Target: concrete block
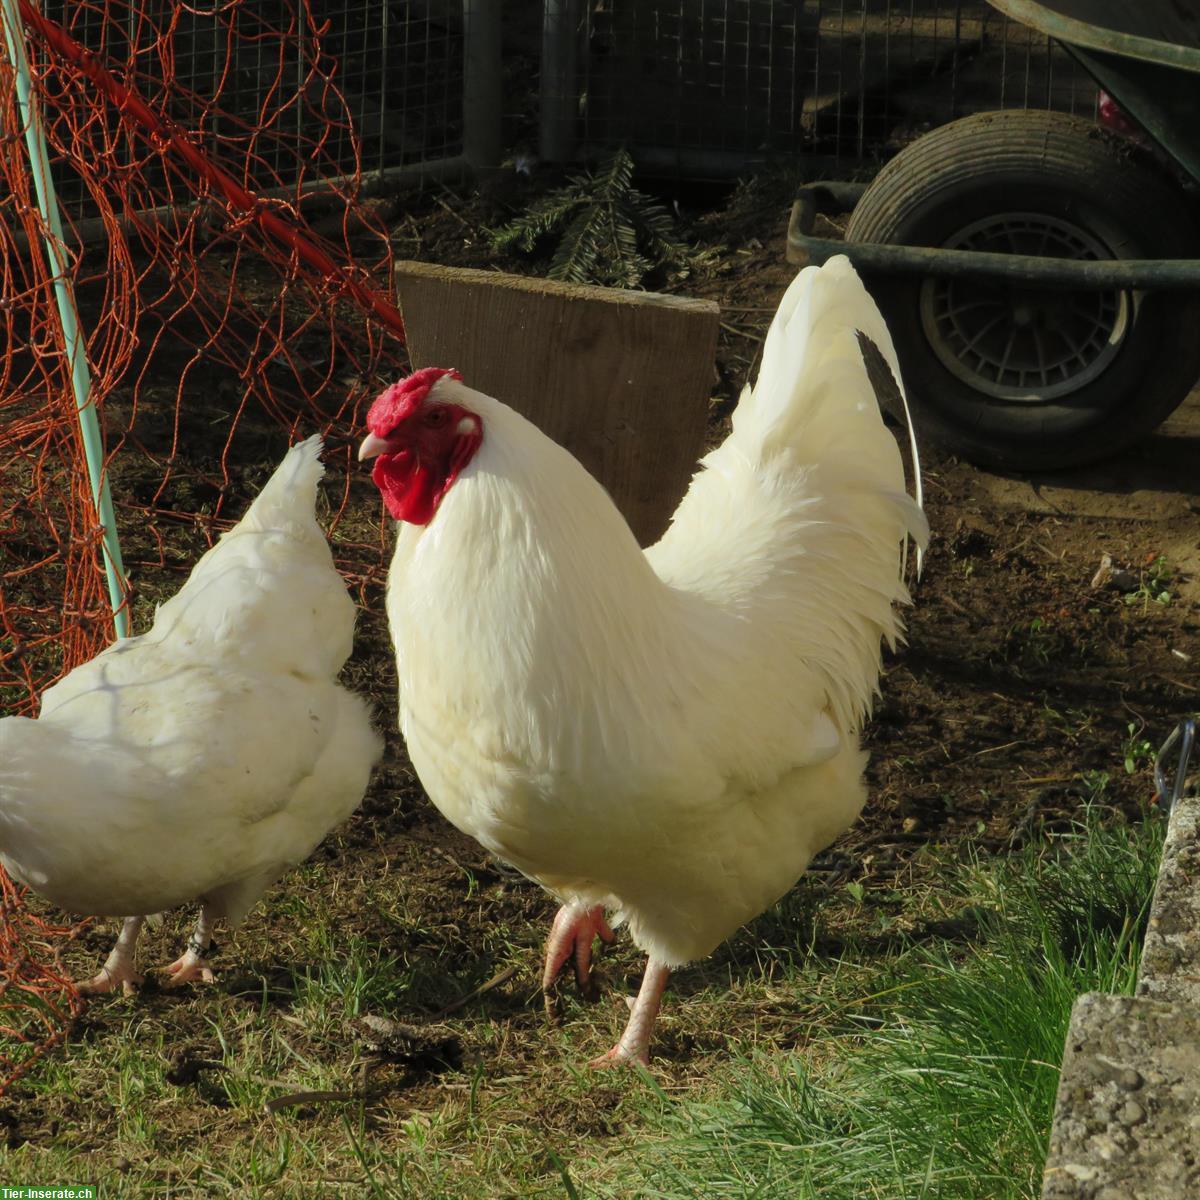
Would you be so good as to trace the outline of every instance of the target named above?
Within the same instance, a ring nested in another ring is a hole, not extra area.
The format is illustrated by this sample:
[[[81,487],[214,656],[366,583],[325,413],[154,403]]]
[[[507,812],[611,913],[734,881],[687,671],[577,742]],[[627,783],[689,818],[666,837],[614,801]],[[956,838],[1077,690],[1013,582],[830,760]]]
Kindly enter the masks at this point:
[[[1179,1200],[1200,1196],[1200,1008],[1152,999],[1087,993],[1074,1005],[1057,1097],[1055,1118],[1043,1187],[1043,1200]]]
[[[1200,1008],[1200,797],[1184,796],[1176,805],[1170,820],[1139,972],[1137,995],[1184,1003]]]

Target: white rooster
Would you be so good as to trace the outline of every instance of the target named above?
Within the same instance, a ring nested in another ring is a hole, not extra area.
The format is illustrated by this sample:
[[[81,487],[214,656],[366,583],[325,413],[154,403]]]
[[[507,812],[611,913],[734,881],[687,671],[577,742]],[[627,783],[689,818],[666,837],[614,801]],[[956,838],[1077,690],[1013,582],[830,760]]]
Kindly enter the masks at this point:
[[[337,674],[351,651],[356,612],[314,514],[322,441],[316,436],[292,448],[241,521],[201,558],[181,590],[157,609],[152,628],[142,636],[115,643],[44,692],[39,718],[0,719],[0,860],[11,875],[71,913],[126,917],[119,939],[99,975],[80,986],[87,993],[132,989],[142,981],[134,966],[134,946],[145,916],[200,898],[203,910],[184,954],[167,968],[171,985],[214,978],[204,959],[217,917],[237,924],[274,880],[309,854],[328,830],[356,809],[383,745],[364,702],[337,684]]]
[[[552,892],[562,902],[547,945],[544,987],[573,954],[579,985],[587,988],[594,937],[611,938],[604,911],[611,908],[649,957],[643,982],[620,1041],[592,1065],[648,1057],[649,1038],[670,968],[701,957],[788,891],[812,858],[851,824],[866,800],[859,730],[877,688],[882,640],[893,641],[901,629],[893,604],[908,600],[900,573],[904,536],[927,537],[925,516],[906,493],[901,455],[879,412],[859,343],[859,330],[878,346],[898,380],[895,352],[881,317],[846,258],[802,271],[785,295],[767,338],[757,384],[743,394],[727,441],[706,458],[661,542],[643,552],[607,494],[570,454],[505,405],[465,386],[456,373],[427,368],[384,392],[371,407],[359,459],[376,457],[373,476],[400,527],[386,601],[399,664],[399,719],[415,769],[432,800],[453,823]]]

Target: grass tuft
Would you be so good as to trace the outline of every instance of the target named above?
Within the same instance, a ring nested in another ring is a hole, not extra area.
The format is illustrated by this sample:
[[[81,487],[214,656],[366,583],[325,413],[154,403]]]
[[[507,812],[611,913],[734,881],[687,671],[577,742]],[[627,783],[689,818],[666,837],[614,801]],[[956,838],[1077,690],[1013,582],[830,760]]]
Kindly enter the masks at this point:
[[[610,1195],[637,1194],[662,1200],[692,1198],[943,1200],[1022,1200],[1038,1196],[1062,1053],[1072,1002],[1084,990],[1131,993],[1161,845],[1161,821],[1107,830],[1092,816],[1071,834],[1002,862],[967,863],[949,885],[987,914],[982,940],[964,949],[945,942],[912,943],[853,979],[862,1000],[836,1005],[800,1054],[758,1054],[732,1065],[716,1097],[702,1104],[654,1105],[645,1115],[656,1133],[631,1160],[637,1175],[619,1180]]]

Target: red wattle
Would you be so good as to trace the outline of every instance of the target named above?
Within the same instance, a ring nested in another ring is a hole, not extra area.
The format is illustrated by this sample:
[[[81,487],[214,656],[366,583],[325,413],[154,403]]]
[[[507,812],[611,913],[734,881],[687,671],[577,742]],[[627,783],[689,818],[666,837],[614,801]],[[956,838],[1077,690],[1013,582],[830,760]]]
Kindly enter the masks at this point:
[[[412,449],[403,449],[391,454],[380,455],[375,461],[371,475],[382,496],[389,513],[396,520],[422,526],[431,522],[443,497],[479,448],[483,436],[476,421],[470,431],[456,437],[450,449],[449,460],[443,464],[431,465]]]

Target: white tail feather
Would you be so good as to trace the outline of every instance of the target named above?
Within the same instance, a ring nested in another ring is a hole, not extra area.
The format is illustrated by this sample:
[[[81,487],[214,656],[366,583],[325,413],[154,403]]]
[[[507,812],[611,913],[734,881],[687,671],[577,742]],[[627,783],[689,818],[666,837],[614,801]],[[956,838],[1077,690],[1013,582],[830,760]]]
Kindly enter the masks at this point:
[[[304,441],[292,446],[247,511],[241,523],[245,528],[256,529],[269,528],[294,521],[300,513],[309,516],[314,514],[318,484],[325,472],[324,464],[319,460],[324,446],[320,435],[313,435]]]
[[[240,644],[247,653],[279,670],[310,671],[316,661],[323,676],[335,674],[351,651],[355,608],[334,568],[330,547],[315,513],[318,484],[324,473],[321,438],[315,435],[291,448],[241,519],[198,561],[184,587],[156,611],[154,630],[158,636],[187,627],[197,640],[216,640],[230,653]],[[283,608],[290,614],[288,623],[278,617]]]
[[[923,490],[919,453],[912,419],[892,338],[881,314],[846,256],[838,255],[822,266],[803,269],[786,291],[767,335],[759,376],[752,389],[747,385],[732,421],[738,447],[768,455],[782,447],[793,447],[803,438],[807,458],[818,458],[815,445],[827,423],[821,413],[829,413],[834,431],[845,428],[846,392],[859,393],[863,404],[874,391],[867,384],[857,334],[863,334],[874,344],[890,371],[903,405],[912,462],[915,507],[923,512]],[[909,531],[916,544],[919,576],[927,530],[923,517],[917,517]],[[900,568],[903,575],[907,560],[907,540]]]
[[[788,657],[819,669],[841,728],[856,725],[869,704],[878,676],[880,638],[893,642],[901,630],[893,605],[908,599],[899,568],[906,534],[922,546],[929,532],[922,510],[905,492],[904,466],[896,441],[883,422],[859,341],[859,330],[871,339],[893,372],[897,369],[894,348],[881,316],[846,258],[839,257],[822,267],[803,270],[786,292],[765,343],[762,367],[754,387],[743,394],[727,442],[708,455],[664,538],[647,555],[662,578],[676,587],[704,593],[742,614],[766,634],[760,655],[777,667]]]

